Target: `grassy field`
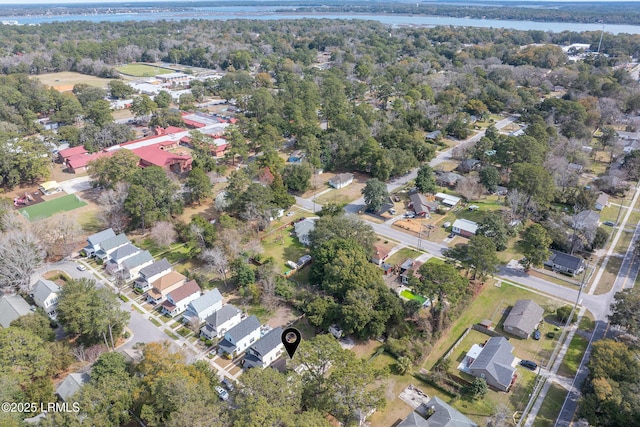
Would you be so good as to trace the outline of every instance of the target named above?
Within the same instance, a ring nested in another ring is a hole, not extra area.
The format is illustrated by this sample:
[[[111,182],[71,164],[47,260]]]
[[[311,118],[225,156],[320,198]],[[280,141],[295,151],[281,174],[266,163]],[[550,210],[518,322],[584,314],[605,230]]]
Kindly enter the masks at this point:
[[[20,209],[19,212],[30,221],[35,221],[49,217],[57,213],[65,211],[70,211],[87,205],[87,203],[79,199],[76,195],[72,194],[65,196]]]
[[[535,420],[532,427],[546,427],[554,424],[561,409],[567,394],[566,390],[556,384],[552,384],[549,389]]]
[[[421,253],[417,251],[413,250],[409,248],[402,248],[386,260],[386,262],[392,265],[398,264],[403,262],[408,259],[414,259],[418,257]]]
[[[135,63],[137,64],[129,64],[118,67],[116,67],[117,71],[118,71],[124,74],[129,75],[136,77],[152,77],[156,75],[167,74],[172,73],[172,71],[167,69],[157,67],[149,65]]]
[[[72,90],[75,84],[87,84],[91,86],[106,88],[110,79],[103,78],[81,74],[76,72],[60,72],[56,73],[44,74],[35,76],[40,82],[47,86],[53,87],[60,91],[68,91]]]
[[[576,373],[581,361],[588,344],[588,340],[580,335],[575,334],[570,344],[566,354],[560,367],[558,373],[560,375],[569,377],[573,377]]]
[[[300,243],[297,238],[291,235],[292,226],[285,229],[272,233],[262,241],[264,251],[263,258],[273,257],[279,269],[280,274],[292,269],[285,264],[288,260],[296,262],[299,258],[307,253],[307,248]]]

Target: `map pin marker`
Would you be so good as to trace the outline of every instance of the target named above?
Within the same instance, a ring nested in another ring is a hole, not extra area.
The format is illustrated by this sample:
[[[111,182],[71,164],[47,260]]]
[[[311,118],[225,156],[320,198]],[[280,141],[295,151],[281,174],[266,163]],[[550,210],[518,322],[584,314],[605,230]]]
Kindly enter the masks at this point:
[[[296,350],[301,340],[301,334],[297,329],[293,328],[288,328],[283,331],[281,338],[283,344],[290,358],[293,358]]]

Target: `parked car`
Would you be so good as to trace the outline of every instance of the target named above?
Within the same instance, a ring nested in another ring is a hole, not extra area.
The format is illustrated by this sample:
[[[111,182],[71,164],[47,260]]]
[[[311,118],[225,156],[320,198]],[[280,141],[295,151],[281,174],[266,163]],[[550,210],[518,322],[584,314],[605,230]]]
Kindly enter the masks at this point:
[[[521,360],[520,363],[520,365],[526,368],[531,370],[535,370],[537,368],[537,364],[535,362],[528,360]]]
[[[614,222],[610,221],[606,221],[601,224],[608,226],[613,226],[615,225]]]
[[[215,389],[221,400],[226,401],[229,399],[229,395],[227,391],[223,388],[219,386],[216,386]]]
[[[449,239],[450,237],[450,239],[455,237],[456,235],[456,234],[452,232],[452,234],[451,232],[448,236]]]
[[[86,266],[85,266],[81,264],[80,263],[77,267],[78,270],[81,271],[85,271],[87,269]]]
[[[231,392],[235,390],[235,386],[234,386],[233,382],[226,378],[224,378],[221,382],[225,388],[226,387]]]
[[[536,340],[540,340],[541,336],[541,334],[540,330],[535,330],[533,334],[533,338]]]
[[[397,214],[396,213],[396,210],[392,208],[393,209],[389,209],[389,213],[393,215]]]

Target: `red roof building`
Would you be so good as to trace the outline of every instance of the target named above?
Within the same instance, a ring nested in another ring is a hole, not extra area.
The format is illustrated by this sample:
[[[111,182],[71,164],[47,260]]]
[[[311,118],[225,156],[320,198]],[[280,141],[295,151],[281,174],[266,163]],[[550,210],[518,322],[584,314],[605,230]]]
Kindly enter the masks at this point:
[[[180,173],[191,170],[193,159],[188,155],[182,155],[163,150],[159,144],[156,145],[144,147],[132,150],[140,159],[140,166],[145,167],[154,165],[159,166],[168,171],[176,173]]]
[[[168,126],[167,128],[157,127],[155,129],[156,135],[160,136],[161,135],[169,135],[179,133],[187,130],[182,128],[173,126]]]
[[[82,171],[86,171],[89,163],[100,158],[109,157],[115,153],[115,151],[103,151],[90,154],[87,151],[83,154],[77,154],[66,159],[65,163],[67,168],[68,172],[73,173],[77,173]]]
[[[197,129],[201,128],[206,126],[206,124],[190,119],[183,118],[183,120],[185,124],[188,128]]]
[[[67,159],[73,156],[81,154],[87,154],[88,152],[85,148],[84,146],[75,146],[77,147],[72,147],[62,150],[61,149],[58,153],[59,158],[62,163],[66,163]]]

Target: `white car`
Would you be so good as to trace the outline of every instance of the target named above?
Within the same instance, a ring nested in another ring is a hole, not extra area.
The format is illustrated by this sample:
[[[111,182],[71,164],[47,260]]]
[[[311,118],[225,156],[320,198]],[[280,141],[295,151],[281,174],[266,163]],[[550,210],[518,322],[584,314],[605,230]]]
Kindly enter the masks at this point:
[[[216,386],[215,389],[221,400],[226,401],[229,399],[229,395],[227,391],[223,388],[219,386]]]
[[[85,266],[81,264],[80,263],[77,267],[78,270],[81,271],[85,271],[87,270],[86,266]]]

